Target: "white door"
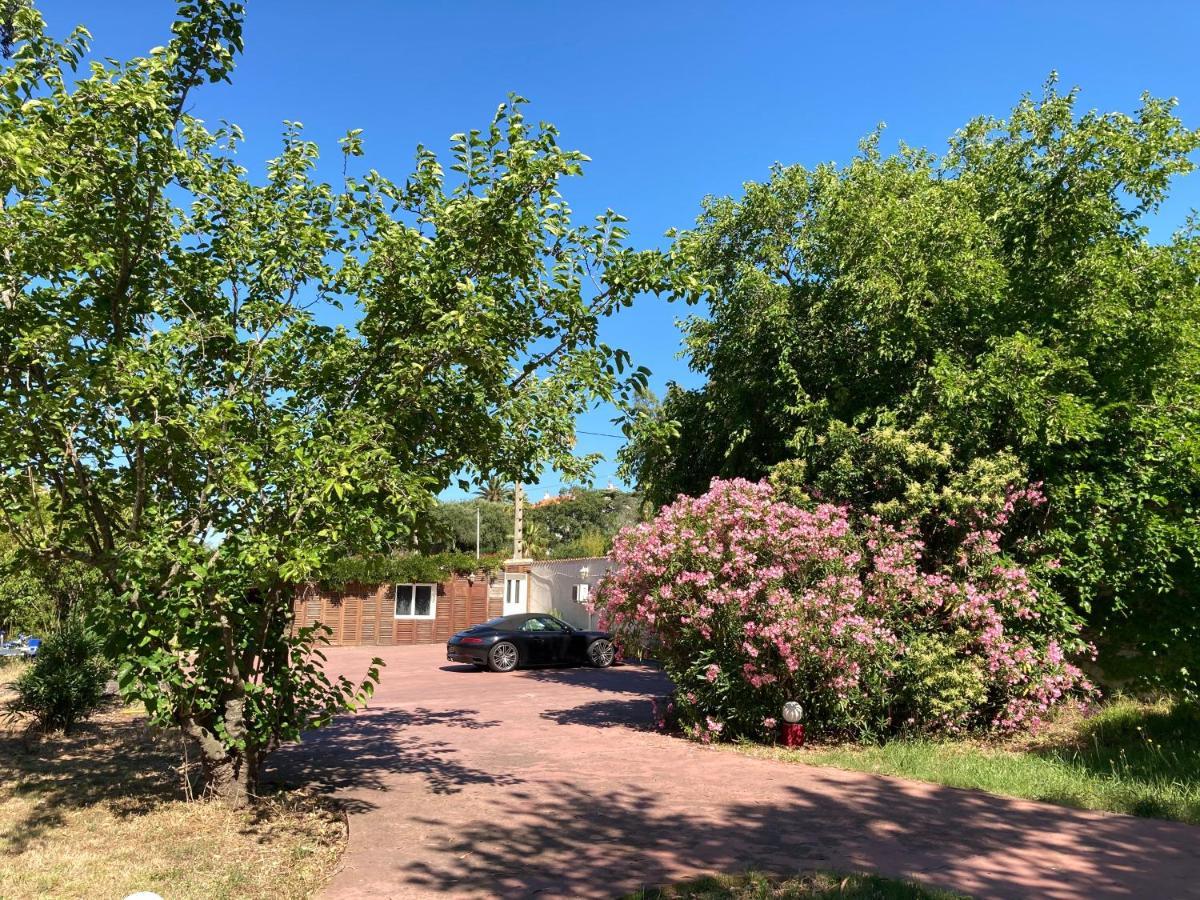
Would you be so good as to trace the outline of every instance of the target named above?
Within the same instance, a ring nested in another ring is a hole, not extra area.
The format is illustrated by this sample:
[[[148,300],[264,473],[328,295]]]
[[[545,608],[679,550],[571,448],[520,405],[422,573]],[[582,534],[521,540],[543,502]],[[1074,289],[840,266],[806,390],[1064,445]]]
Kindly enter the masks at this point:
[[[526,594],[527,576],[520,574],[506,574],[505,579],[505,587],[503,607],[503,614],[507,615],[526,612]]]

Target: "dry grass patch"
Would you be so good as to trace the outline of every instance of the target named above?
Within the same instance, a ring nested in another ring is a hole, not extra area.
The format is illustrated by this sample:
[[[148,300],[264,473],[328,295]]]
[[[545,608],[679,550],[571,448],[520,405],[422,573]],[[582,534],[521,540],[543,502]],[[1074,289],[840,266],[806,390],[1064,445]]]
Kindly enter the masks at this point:
[[[12,685],[23,672],[32,665],[27,659],[20,657],[0,657],[0,709],[12,699],[17,697]]]
[[[141,718],[121,709],[112,709],[83,724],[70,736],[29,737],[13,722],[0,735],[0,893],[7,900],[48,897],[65,898],[121,897],[138,890],[151,890],[170,898],[297,898],[313,896],[335,869],[346,837],[344,818],[325,799],[304,793],[279,794],[254,812],[240,812],[205,803],[188,803],[181,799],[178,741],[148,729]],[[11,673],[3,671],[0,680],[8,681]]]

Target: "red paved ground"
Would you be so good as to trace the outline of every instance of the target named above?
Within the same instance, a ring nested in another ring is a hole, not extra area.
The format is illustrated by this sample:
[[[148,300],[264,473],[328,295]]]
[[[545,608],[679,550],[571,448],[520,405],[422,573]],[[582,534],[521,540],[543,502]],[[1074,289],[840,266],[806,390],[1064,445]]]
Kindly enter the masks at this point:
[[[388,666],[371,709],[339,721],[309,741],[281,753],[281,775],[310,778],[336,792],[351,808],[349,846],[344,868],[327,891],[330,898],[526,896],[604,898],[697,874],[759,868],[784,872],[820,867],[901,875],[982,897],[1139,898],[1200,897],[1200,829],[1178,824],[1080,811],[888,778],[753,759],[651,732],[649,697],[666,692],[665,678],[650,668],[534,670],[500,676],[446,663],[441,646],[384,649]],[[361,673],[373,649],[345,648],[330,652],[331,667],[349,674]]]

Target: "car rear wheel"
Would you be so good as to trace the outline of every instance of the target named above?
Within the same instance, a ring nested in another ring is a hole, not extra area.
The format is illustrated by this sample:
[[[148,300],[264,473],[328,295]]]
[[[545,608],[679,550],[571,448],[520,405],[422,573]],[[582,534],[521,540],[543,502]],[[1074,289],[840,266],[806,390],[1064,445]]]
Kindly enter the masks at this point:
[[[600,639],[593,642],[588,648],[588,657],[591,664],[596,667],[601,668],[605,668],[611,666],[615,659],[615,650],[611,641],[604,639]]]
[[[518,662],[518,654],[516,646],[512,643],[507,641],[502,641],[493,646],[488,655],[488,668],[494,672],[509,672],[517,668]]]

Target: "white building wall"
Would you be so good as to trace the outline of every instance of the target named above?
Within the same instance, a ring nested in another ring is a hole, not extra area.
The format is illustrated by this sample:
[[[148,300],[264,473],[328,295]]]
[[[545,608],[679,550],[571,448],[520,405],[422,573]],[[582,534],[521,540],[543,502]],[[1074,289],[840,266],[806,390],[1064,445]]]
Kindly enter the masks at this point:
[[[529,611],[553,613],[574,627],[582,629],[595,628],[597,616],[590,614],[585,606],[574,599],[576,585],[587,584],[593,592],[600,578],[609,570],[611,563],[607,557],[535,561],[530,568],[529,596]],[[588,569],[586,580],[581,574],[581,568]]]

